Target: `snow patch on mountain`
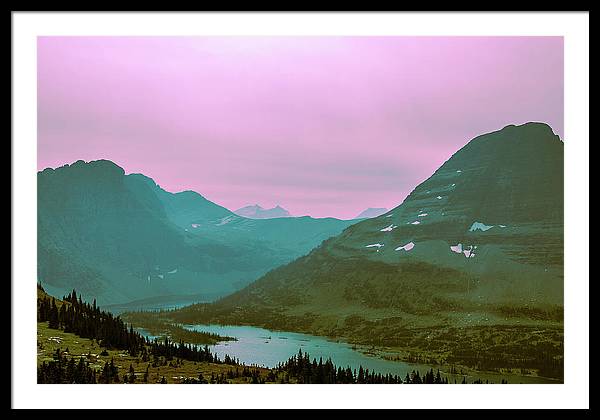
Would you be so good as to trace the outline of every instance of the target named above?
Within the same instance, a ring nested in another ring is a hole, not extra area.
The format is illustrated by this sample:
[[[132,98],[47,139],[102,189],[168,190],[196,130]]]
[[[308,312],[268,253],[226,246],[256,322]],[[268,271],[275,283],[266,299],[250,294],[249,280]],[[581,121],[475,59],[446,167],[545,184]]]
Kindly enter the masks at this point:
[[[409,251],[413,249],[415,245],[414,242],[410,242],[402,246],[395,248],[395,251],[398,251],[403,250],[408,252]]]
[[[234,220],[234,216],[227,216],[219,220],[221,221],[215,225],[217,226],[221,226],[226,224]]]
[[[463,250],[462,249],[462,245],[463,244],[459,243],[458,244],[454,246],[450,246],[451,251],[456,253],[461,254]]]
[[[473,246],[469,246],[471,247],[467,250],[468,249],[463,250],[463,254],[464,254],[466,258],[469,258],[475,255],[473,252]]]
[[[383,232],[388,232],[393,230],[393,229],[397,228],[397,226],[392,224],[390,225],[389,226],[379,230]]]
[[[467,250],[467,246],[463,248],[462,242],[457,244],[458,245],[450,246],[450,250],[455,253],[460,254],[464,254],[466,258],[471,258],[475,256],[475,252],[473,251],[478,247],[476,246],[470,245]]]
[[[469,229],[470,232],[478,231],[476,230],[486,231],[494,227],[494,225],[485,225],[484,223],[476,221],[476,222],[473,223]]]

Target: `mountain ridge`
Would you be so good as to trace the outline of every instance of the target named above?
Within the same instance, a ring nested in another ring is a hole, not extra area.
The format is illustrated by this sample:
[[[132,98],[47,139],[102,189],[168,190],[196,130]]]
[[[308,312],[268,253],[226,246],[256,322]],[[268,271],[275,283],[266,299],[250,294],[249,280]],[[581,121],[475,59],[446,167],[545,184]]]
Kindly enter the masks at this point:
[[[380,216],[353,224],[303,257],[269,272],[248,286],[211,304],[188,306],[168,315],[177,322],[243,324],[343,338],[356,342],[391,346],[423,352],[436,342],[436,357],[483,363],[495,347],[484,343],[487,335],[519,334],[530,339],[528,344],[498,351],[513,352],[516,359],[526,351],[539,356],[542,346],[556,358],[562,357],[562,335],[563,275],[563,143],[546,124],[528,123],[477,136],[456,152],[427,179],[415,187],[400,205]],[[480,356],[473,355],[466,359],[475,342]]]
[[[109,304],[121,303],[163,295],[222,295],[238,289],[272,268],[296,258],[347,226],[350,222],[333,219],[289,218],[257,220],[245,219],[192,191],[173,193],[165,191],[153,179],[141,174],[128,174],[114,162],[103,159],[89,162],[81,160],[54,169],[48,168],[38,172],[38,278],[50,292],[59,295],[77,287],[85,297],[98,298],[98,303]]]
[[[249,205],[238,209],[233,212],[236,214],[245,217],[255,219],[266,219],[284,217],[292,217],[292,215],[285,209],[279,205],[277,205],[270,209],[266,209],[256,203],[255,205]]]
[[[354,219],[370,218],[377,217],[388,212],[388,208],[373,208],[369,207],[357,215]]]

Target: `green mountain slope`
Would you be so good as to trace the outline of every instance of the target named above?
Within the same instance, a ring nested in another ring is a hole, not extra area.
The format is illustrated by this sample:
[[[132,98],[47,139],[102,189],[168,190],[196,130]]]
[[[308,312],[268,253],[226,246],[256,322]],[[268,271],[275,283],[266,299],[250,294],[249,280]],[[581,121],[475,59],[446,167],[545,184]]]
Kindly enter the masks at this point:
[[[95,298],[102,304],[120,303],[157,296],[198,295],[214,296],[230,293],[246,285],[268,271],[308,252],[323,240],[340,232],[353,222],[334,219],[292,218],[255,221],[243,218],[191,191],[172,194],[162,189],[151,179],[140,174],[125,175],[124,170],[108,160],[88,162],[79,161],[56,169],[47,169],[38,173],[38,278],[51,293],[61,295],[76,287],[87,298]]]
[[[377,340],[395,345],[405,345],[414,334],[405,334],[407,330],[419,331],[428,337],[434,329],[518,325],[535,327],[561,325],[563,288],[563,143],[546,124],[529,123],[521,126],[508,126],[499,131],[477,137],[456,153],[428,179],[414,189],[401,205],[380,216],[350,226],[339,235],[326,241],[308,255],[270,272],[249,286],[213,304],[189,306],[171,314],[175,320],[188,322],[250,323],[273,328],[291,329],[333,336],[345,336],[366,342]],[[454,332],[453,340],[462,335]]]

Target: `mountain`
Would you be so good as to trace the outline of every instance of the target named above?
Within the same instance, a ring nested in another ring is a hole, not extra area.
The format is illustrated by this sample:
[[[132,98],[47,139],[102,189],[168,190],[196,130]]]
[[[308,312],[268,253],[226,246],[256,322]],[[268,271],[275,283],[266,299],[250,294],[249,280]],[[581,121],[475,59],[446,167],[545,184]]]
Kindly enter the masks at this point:
[[[146,184],[160,202],[170,221],[180,226],[188,225],[193,221],[197,224],[212,224],[218,222],[225,217],[234,216],[233,212],[223,207],[208,200],[197,192],[189,190],[175,193],[168,192],[162,189],[153,179],[141,174],[130,174],[125,178],[131,183],[142,183]],[[131,188],[134,193],[141,190],[138,188]]]
[[[415,188],[399,206],[380,216],[356,223],[304,256],[272,271],[245,288],[212,304],[185,307],[170,315],[179,322],[207,322],[252,324],[270,328],[308,332],[364,343],[400,347],[405,355],[411,352],[467,363],[499,363],[504,356],[515,363],[527,353],[535,361],[552,359],[552,364],[562,354],[563,254],[563,142],[543,123],[528,123],[520,126],[510,125],[498,131],[476,137],[458,151],[426,180]]]
[[[334,219],[290,218],[254,220],[241,217],[192,191],[173,193],[165,191],[150,178],[140,174],[125,174],[123,169],[108,160],[87,162],[81,161],[55,169],[46,169],[38,173],[38,279],[50,293],[60,296],[75,288],[88,299],[96,298],[99,304],[120,304],[132,301],[163,296],[186,295],[222,296],[243,287],[270,270],[305,254],[324,240],[340,232],[352,222]]]
[[[286,217],[291,217],[291,214],[286,210],[278,205],[276,207],[269,209],[265,209],[257,204],[243,207],[235,211],[234,213],[240,216],[253,219],[266,219]]]
[[[367,208],[355,217],[355,219],[374,218],[386,213],[389,210],[385,208]]]

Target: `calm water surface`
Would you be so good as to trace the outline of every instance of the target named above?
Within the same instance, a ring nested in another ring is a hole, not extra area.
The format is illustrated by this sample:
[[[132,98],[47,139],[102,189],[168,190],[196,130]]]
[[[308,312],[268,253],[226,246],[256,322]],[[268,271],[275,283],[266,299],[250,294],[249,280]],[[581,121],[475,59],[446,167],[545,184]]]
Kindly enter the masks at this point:
[[[226,341],[208,347],[221,358],[226,354],[237,359],[244,364],[268,367],[275,367],[278,363],[283,362],[300,350],[308,352],[311,358],[327,360],[329,358],[338,366],[356,369],[361,365],[369,370],[384,374],[388,373],[403,376],[416,369],[422,374],[429,370],[432,366],[393,361],[367,355],[355,350],[348,343],[332,341],[322,337],[298,333],[275,331],[249,326],[228,326],[209,324],[211,325],[184,325],[188,329],[213,333],[223,336],[235,337],[238,341]],[[491,373],[476,374],[476,378],[486,379],[498,383],[504,378],[508,378],[510,383],[527,383],[554,382],[540,378],[499,375]],[[463,376],[457,376],[459,383]],[[474,377],[468,376],[468,380],[472,381]],[[437,368],[433,367],[435,373]]]
[[[191,330],[209,332],[225,336],[235,337],[238,341],[226,341],[208,347],[221,358],[226,354],[239,359],[242,363],[251,364],[267,367],[274,367],[280,362],[284,362],[299,351],[308,352],[311,358],[327,360],[329,357],[338,366],[357,368],[361,365],[365,368],[383,373],[391,373],[405,376],[407,372],[418,369],[422,372],[429,368],[424,365],[415,365],[399,362],[392,362],[382,359],[368,356],[355,350],[348,343],[331,341],[321,337],[298,333],[273,331],[261,328],[248,326],[196,325],[184,325]]]

